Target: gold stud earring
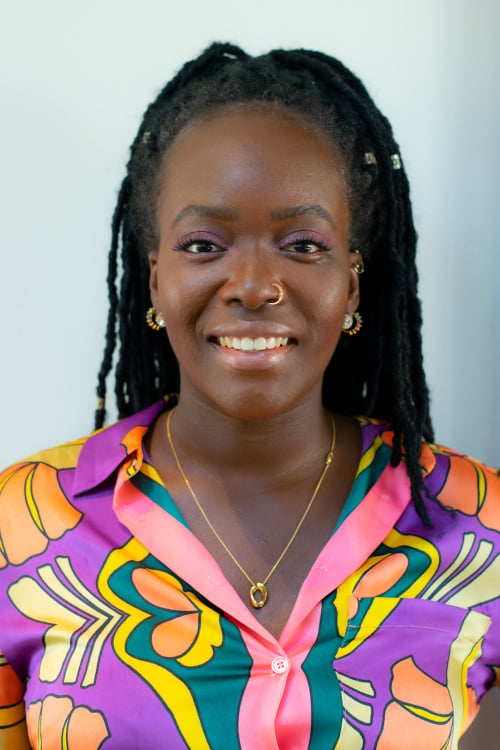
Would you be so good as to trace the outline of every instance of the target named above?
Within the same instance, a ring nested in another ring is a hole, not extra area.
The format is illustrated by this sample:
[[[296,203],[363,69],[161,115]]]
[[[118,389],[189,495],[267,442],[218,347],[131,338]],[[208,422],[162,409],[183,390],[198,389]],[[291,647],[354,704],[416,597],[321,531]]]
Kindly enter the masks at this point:
[[[360,275],[364,273],[365,272],[365,268],[362,260],[352,264],[352,268],[355,272],[356,274]]]
[[[360,260],[355,262],[351,264],[351,268],[355,271],[356,274],[360,275],[364,273],[365,269],[362,255],[360,250],[356,248],[351,248],[350,251],[351,254],[357,254],[360,258]]]

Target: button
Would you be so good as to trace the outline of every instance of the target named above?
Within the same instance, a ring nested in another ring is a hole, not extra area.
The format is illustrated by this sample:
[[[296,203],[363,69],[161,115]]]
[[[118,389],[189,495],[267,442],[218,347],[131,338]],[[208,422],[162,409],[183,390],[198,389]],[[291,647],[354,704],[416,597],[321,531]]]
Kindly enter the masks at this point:
[[[289,671],[289,660],[285,657],[281,656],[273,659],[271,666],[272,670],[274,674],[283,674]]]

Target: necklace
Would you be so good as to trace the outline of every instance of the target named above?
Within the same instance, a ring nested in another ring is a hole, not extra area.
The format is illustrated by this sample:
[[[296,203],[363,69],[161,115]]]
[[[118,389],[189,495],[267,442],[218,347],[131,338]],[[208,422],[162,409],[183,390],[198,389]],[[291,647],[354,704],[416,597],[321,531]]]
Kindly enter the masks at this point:
[[[174,446],[170,429],[172,413],[176,410],[172,409],[168,414],[166,426],[167,436],[170,448],[176,464],[185,484],[204,520],[222,547],[240,571],[251,585],[249,593],[250,602],[253,607],[258,609],[263,607],[268,599],[267,583],[279,565],[295,539],[305,520],[314,502],[333,459],[336,440],[336,427],[333,415],[331,415],[332,423],[332,438],[330,448],[325,458],[324,466],[308,503],[288,542],[272,567],[262,582],[254,582],[220,536],[208,517],[190,483],[188,478],[183,469]]]

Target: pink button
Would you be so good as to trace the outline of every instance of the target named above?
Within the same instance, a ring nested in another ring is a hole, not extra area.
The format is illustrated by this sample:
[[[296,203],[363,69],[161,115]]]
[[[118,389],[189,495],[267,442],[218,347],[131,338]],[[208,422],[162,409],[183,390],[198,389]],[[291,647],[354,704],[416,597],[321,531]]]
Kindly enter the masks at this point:
[[[286,673],[289,669],[289,660],[285,657],[280,656],[273,659],[271,666],[272,670],[274,674],[282,674]]]

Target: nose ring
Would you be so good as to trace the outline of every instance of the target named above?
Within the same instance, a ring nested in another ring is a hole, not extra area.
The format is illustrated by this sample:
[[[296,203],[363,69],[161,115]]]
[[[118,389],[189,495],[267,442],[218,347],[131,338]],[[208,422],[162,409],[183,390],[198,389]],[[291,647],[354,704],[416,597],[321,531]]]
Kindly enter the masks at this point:
[[[276,282],[272,282],[272,286],[276,288],[277,292],[277,297],[274,299],[269,301],[268,304],[271,305],[278,305],[283,301],[284,297],[284,290],[282,286],[280,284]]]

